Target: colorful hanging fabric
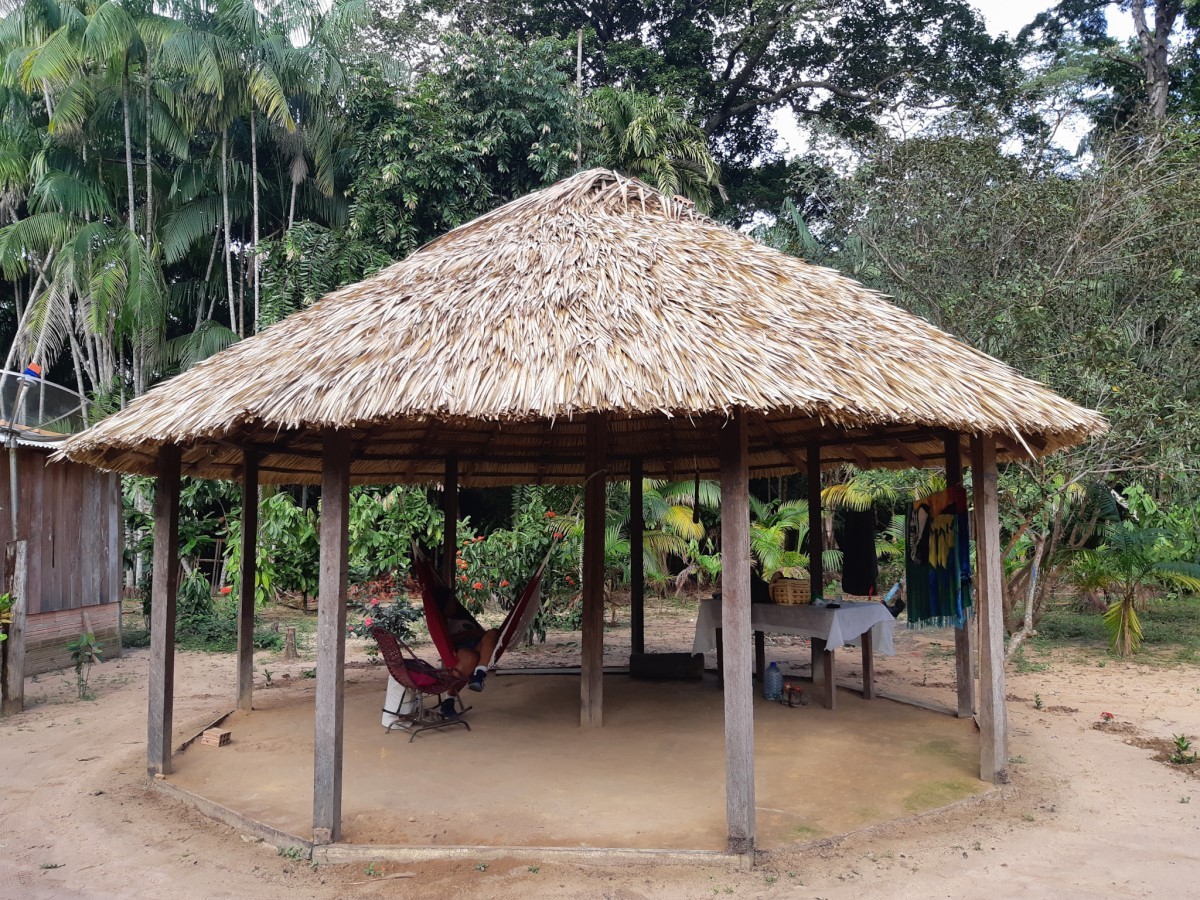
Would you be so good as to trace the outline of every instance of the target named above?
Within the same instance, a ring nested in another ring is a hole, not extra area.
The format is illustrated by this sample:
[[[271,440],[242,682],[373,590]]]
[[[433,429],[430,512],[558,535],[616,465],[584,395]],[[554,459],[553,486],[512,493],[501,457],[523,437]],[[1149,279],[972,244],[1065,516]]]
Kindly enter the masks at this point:
[[[906,510],[906,571],[908,623],[910,627],[961,627],[972,602],[968,512],[965,490],[958,486],[918,500]]]

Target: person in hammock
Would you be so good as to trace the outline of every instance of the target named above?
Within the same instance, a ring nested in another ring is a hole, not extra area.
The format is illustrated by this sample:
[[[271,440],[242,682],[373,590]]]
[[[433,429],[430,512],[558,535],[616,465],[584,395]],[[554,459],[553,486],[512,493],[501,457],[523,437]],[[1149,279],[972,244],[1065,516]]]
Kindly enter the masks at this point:
[[[454,670],[470,679],[467,685],[472,691],[482,692],[487,672],[487,664],[491,660],[500,636],[499,629],[484,629],[472,615],[459,602],[453,589],[439,585],[436,589],[437,602],[446,624],[450,640],[456,652],[458,661]],[[448,705],[453,714],[455,694],[442,704],[444,714]]]

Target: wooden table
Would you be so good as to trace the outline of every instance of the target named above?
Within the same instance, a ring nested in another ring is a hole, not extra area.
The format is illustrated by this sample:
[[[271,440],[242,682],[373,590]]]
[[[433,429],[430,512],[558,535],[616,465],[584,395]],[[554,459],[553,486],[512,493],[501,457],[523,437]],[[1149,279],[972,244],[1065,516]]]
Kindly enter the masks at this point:
[[[893,634],[895,619],[880,602],[842,603],[836,610],[812,605],[751,604],[751,623],[754,631],[756,668],[760,681],[765,673],[765,632],[802,635],[811,638],[813,680],[816,681],[819,659],[824,677],[824,707],[835,708],[835,651],[844,644],[859,641],[862,647],[864,699],[874,699],[874,655],[876,651],[889,656],[894,655]],[[723,674],[723,653],[721,631],[721,601],[714,598],[701,601],[692,653],[702,653],[717,649],[719,670]]]

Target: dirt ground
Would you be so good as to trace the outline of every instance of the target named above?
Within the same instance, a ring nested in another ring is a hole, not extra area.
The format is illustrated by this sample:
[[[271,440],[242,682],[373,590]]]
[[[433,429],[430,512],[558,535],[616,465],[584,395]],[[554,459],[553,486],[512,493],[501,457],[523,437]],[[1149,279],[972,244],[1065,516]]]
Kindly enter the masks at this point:
[[[91,678],[95,701],[75,700],[72,672],[27,681],[28,712],[0,723],[0,897],[68,898],[117,897],[243,898],[450,897],[465,893],[501,898],[831,897],[1200,896],[1200,783],[1194,771],[1163,761],[1171,735],[1200,736],[1200,681],[1196,667],[1160,668],[1112,660],[1101,652],[1070,649],[1028,656],[1041,671],[1008,672],[1013,785],[939,812],[910,816],[838,837],[797,838],[765,853],[753,869],[690,862],[584,867],[549,858],[310,867],[149,789],[144,757],[147,650],[96,667]],[[897,631],[897,656],[877,660],[880,688],[949,704],[953,698],[952,634]],[[176,737],[190,735],[232,706],[234,657],[181,652],[176,660]],[[256,662],[263,708],[297,703],[314,682],[302,676],[312,660],[286,664],[267,654]],[[686,609],[657,612],[648,628],[648,650],[684,650],[690,645],[694,613]],[[572,636],[552,634],[546,645],[505,658],[512,665],[570,665],[579,652]],[[888,772],[895,749],[883,734],[861,752],[877,771]],[[800,665],[807,656],[786,638],[769,639],[768,656]],[[628,628],[619,626],[607,635],[608,661],[620,665],[628,651]],[[374,669],[354,669],[351,678],[381,678]],[[845,654],[842,673],[853,673],[852,654]],[[1101,712],[1112,712],[1115,720],[1098,728]],[[263,665],[272,670],[272,686],[263,685]],[[363,659],[361,645],[350,656]]]

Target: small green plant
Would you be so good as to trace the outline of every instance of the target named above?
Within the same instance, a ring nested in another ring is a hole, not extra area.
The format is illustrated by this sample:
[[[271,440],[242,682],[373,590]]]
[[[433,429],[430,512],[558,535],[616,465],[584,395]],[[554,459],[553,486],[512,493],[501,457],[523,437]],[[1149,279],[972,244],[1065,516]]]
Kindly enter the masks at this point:
[[[272,683],[273,673],[269,669],[264,667],[263,672],[266,686],[270,687]]]
[[[302,678],[311,679],[316,679],[316,668],[310,668],[302,670],[301,675]]]
[[[1182,804],[1186,804],[1190,803],[1190,796],[1184,795],[1180,797],[1178,802]]]
[[[1040,710],[1044,708],[1044,703],[1039,693],[1035,693],[1034,700],[1034,708]]]
[[[301,849],[297,847],[281,847],[277,849],[277,855],[290,859],[298,860],[304,857]]]
[[[10,592],[0,593],[0,642],[6,641],[8,637],[6,629],[3,626],[11,622],[11,610],[14,603]]]
[[[91,699],[92,695],[88,687],[88,681],[92,665],[103,661],[103,655],[102,648],[91,631],[80,636],[68,644],[67,648],[70,653],[75,668],[77,693],[78,699]]]
[[[484,863],[479,863],[475,865],[475,870],[482,872],[487,870],[488,865]]]
[[[1189,765],[1197,762],[1199,755],[1195,752],[1190,752],[1192,745],[1188,737],[1184,735],[1173,735],[1174,749],[1170,756],[1170,762],[1179,765]]]
[[[371,863],[365,868],[364,873],[370,877],[378,877],[382,874],[380,870],[376,868],[374,863]]]
[[[536,874],[540,872],[540,867],[536,865],[532,865],[527,867],[527,871],[531,873]]]

